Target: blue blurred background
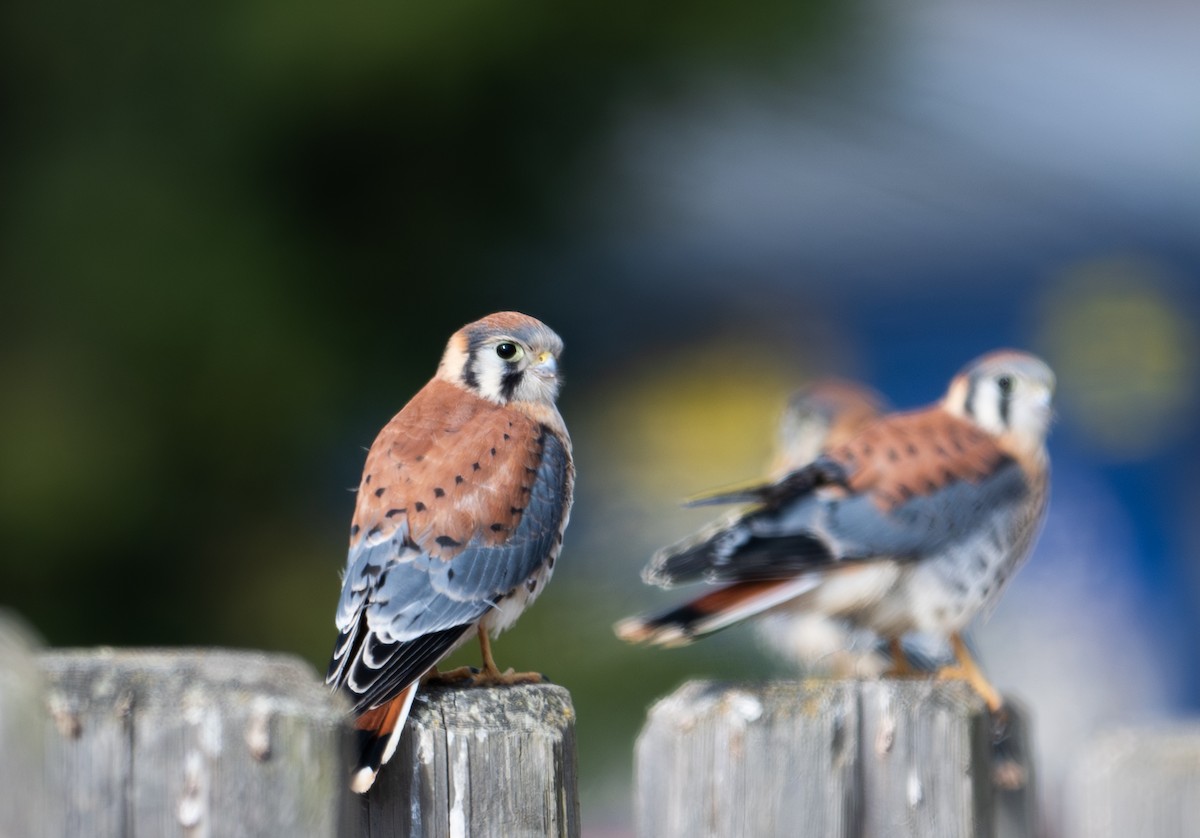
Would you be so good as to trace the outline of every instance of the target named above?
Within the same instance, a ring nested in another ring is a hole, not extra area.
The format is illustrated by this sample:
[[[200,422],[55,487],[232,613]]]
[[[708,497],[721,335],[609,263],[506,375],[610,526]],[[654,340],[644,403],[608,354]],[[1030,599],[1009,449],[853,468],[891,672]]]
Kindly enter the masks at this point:
[[[616,618],[672,599],[642,586],[637,574],[651,550],[705,522],[677,499],[762,472],[786,395],[812,377],[833,374],[865,379],[903,408],[933,401],[964,361],[1002,344],[1042,353],[1060,375],[1053,506],[1038,550],[976,639],[998,684],[1033,707],[1049,833],[1056,831],[1058,786],[1083,742],[1099,727],[1200,712],[1200,572],[1200,435],[1196,434],[1200,289],[1200,12],[1191,4],[1112,2],[1077,11],[1025,2],[958,5],[764,0],[729,5],[499,2],[290,4],[273,0],[193,5],[122,0],[101,6],[68,1],[4,6],[0,25],[0,597],[54,644],[213,644],[294,651],[324,670],[355,483],[374,433],[430,375],[452,330],[492,310],[517,308],[544,319],[566,339],[564,413],[577,444],[577,507],[552,589],[496,647],[501,665],[540,669],[573,691],[578,714],[586,832],[622,836],[630,827],[631,745],[648,703],[693,674],[735,679],[788,674],[738,628],[680,652],[625,648],[609,631]]]

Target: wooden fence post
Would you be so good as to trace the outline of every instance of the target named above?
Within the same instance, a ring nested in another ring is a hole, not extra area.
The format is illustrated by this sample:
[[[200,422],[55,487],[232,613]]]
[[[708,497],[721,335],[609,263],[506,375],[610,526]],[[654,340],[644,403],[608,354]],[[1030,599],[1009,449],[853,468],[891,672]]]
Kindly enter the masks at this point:
[[[1088,746],[1068,782],[1066,835],[1070,838],[1200,838],[1200,725],[1193,723],[1151,728],[1119,730],[1102,734]]]
[[[49,687],[48,702],[54,726],[48,753],[64,781],[55,798],[64,809],[63,837],[122,838],[129,836],[205,838],[272,838],[279,836],[335,838],[346,779],[344,705],[324,687],[308,665],[292,656],[229,650],[53,650],[38,657]]]
[[[941,838],[996,836],[997,793],[993,781],[992,723],[981,700],[961,683],[923,680],[816,681],[734,685],[691,681],[653,707],[635,748],[636,828],[643,838],[681,836],[815,836],[837,838],[872,838],[937,835]],[[1006,824],[1032,824],[1032,817],[1010,812]],[[1026,808],[1032,804],[1032,794],[1009,799]]]
[[[0,838],[20,838],[61,834],[54,822],[58,816],[57,807],[51,805],[47,776],[46,740],[49,723],[43,699],[43,683],[34,653],[35,639],[18,621],[0,611]]]
[[[432,686],[419,692],[397,751],[366,796],[352,795],[343,834],[370,838],[398,838],[402,836],[547,836],[551,838],[575,838],[580,834],[573,707],[566,688],[543,684],[492,688],[460,689]]]

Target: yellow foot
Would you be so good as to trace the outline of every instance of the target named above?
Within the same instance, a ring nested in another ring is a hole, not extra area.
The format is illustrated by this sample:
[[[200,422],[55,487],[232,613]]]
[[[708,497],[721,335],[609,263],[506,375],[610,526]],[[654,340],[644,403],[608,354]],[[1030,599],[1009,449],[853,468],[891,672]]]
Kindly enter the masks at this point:
[[[936,677],[938,681],[951,680],[960,680],[966,682],[985,702],[990,712],[997,713],[1003,707],[1003,699],[991,684],[985,680],[976,668],[959,665],[951,665],[939,670]]]
[[[483,670],[473,677],[472,686],[486,686],[523,684],[530,683],[541,683],[546,679],[540,673],[532,672],[515,673],[511,668],[504,672],[500,672],[492,656],[489,638],[481,623],[477,629],[478,639],[482,653]]]
[[[985,702],[992,714],[999,713],[1003,705],[1003,700],[999,693],[990,683],[974,660],[960,634],[952,633],[949,638],[952,649],[958,662],[957,665],[945,667],[938,672],[937,677],[940,680],[956,679],[966,681]]]
[[[465,681],[473,683],[480,673],[478,669],[468,666],[463,666],[450,670],[442,672],[434,667],[424,679],[422,683],[436,685],[455,685]]]
[[[486,670],[478,673],[472,680],[472,686],[495,686],[499,685],[508,686],[519,684],[532,684],[541,683],[546,680],[542,674],[535,672],[516,672],[511,668],[503,672],[494,669],[490,672]]]
[[[882,678],[899,679],[914,677],[919,674],[911,665],[904,651],[901,642],[897,639],[893,638],[888,641],[892,664],[880,674]]]

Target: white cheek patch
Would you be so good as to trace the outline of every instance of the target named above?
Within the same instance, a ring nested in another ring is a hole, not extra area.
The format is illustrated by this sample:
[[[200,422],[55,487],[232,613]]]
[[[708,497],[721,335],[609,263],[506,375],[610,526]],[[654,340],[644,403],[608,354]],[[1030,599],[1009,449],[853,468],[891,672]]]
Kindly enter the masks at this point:
[[[1006,425],[1001,414],[1000,405],[1002,396],[994,383],[990,381],[978,383],[974,396],[972,407],[976,423],[982,427],[996,434],[1003,433],[1006,429]]]
[[[502,403],[502,381],[506,368],[506,364],[494,354],[494,350],[486,346],[480,353],[475,362],[475,371],[477,379],[477,390],[481,396],[495,402]]]

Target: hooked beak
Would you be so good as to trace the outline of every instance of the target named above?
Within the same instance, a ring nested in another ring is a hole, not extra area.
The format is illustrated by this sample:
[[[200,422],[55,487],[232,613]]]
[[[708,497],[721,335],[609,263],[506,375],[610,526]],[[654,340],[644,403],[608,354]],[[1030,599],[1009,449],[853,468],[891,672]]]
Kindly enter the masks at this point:
[[[536,362],[530,370],[541,378],[554,379],[557,375],[557,362],[553,354],[547,351],[538,355]]]

